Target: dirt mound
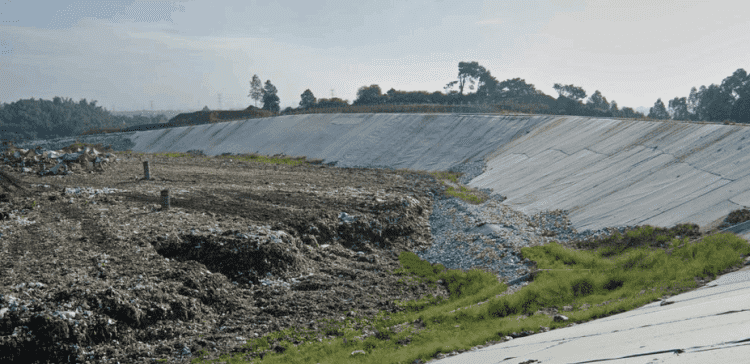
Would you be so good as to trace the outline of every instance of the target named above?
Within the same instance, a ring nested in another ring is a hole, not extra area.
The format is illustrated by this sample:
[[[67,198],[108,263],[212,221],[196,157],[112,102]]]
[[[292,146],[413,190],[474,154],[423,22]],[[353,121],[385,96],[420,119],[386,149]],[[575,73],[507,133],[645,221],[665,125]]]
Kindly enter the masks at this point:
[[[106,170],[83,169],[66,175],[43,175],[6,171],[20,186],[29,186],[27,196],[10,186],[0,203],[0,362],[105,362],[150,363],[155,359],[184,360],[201,352],[208,358],[218,358],[221,354],[246,352],[246,339],[290,327],[313,331],[320,339],[334,334],[321,321],[375,315],[378,311],[397,312],[403,310],[392,301],[418,299],[427,295],[448,298],[445,287],[403,282],[387,273],[399,267],[397,254],[404,250],[415,250],[431,245],[428,220],[431,212],[431,195],[445,190],[431,177],[387,170],[349,169],[307,165],[287,166],[238,161],[237,157],[149,157],[151,180],[144,180],[143,158],[119,153]],[[159,194],[169,190],[169,209]]]

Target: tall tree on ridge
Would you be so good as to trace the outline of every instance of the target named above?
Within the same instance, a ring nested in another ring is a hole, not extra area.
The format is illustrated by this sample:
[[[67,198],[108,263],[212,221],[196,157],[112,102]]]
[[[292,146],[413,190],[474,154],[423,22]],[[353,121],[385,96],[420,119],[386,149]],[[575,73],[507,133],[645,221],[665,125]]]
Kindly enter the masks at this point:
[[[620,116],[620,111],[618,107],[618,105],[614,99],[610,104],[610,108],[609,111],[611,112],[614,117]]]
[[[477,90],[477,95],[486,100],[496,97],[498,89],[499,81],[495,77],[491,75],[490,71],[485,69],[484,67],[480,66],[479,84]]]
[[[275,112],[278,112],[280,109],[279,103],[280,101],[277,95],[277,90],[275,86],[271,84],[270,80],[266,80],[265,87],[263,91],[263,109]]]
[[[358,89],[357,95],[357,99],[353,103],[353,105],[374,105],[383,103],[383,97],[382,92],[378,84],[374,84],[369,86],[363,86]]]
[[[463,95],[463,91],[467,81],[473,86],[483,72],[483,68],[475,60],[474,62],[459,62],[459,72],[458,76],[459,80],[459,93]]]
[[[592,94],[586,104],[588,107],[599,110],[604,111],[608,111],[610,107],[609,103],[599,90],[596,90],[594,94]]]
[[[563,85],[555,83],[553,87],[559,94],[561,96],[577,101],[586,97],[586,92],[580,87],[575,86],[571,84],[569,85]]]
[[[687,101],[687,107],[690,119],[694,121],[699,120],[699,114],[698,116],[699,106],[699,100],[700,102],[699,94],[696,87],[692,87],[689,95]]]
[[[655,119],[664,120],[669,119],[669,114],[666,109],[660,97],[655,103],[653,107],[649,111],[648,118]]]
[[[736,100],[732,108],[730,115],[730,119],[736,122],[741,123],[750,123],[750,96],[744,96]]]
[[[507,98],[511,98],[539,94],[539,91],[534,88],[536,87],[532,84],[527,84],[524,79],[518,78],[514,78],[503,81],[498,84],[496,88],[499,93],[500,97]]]
[[[252,98],[255,102],[256,107],[257,107],[257,103],[263,96],[263,90],[262,83],[260,79],[257,74],[255,74],[252,79],[253,80],[249,83],[251,84],[251,88],[250,92],[248,96]]]
[[[676,97],[668,102],[669,107],[669,111],[671,115],[673,120],[690,120],[690,115],[688,111],[687,103],[687,99],[684,97],[680,98]]]
[[[734,98],[730,95],[722,91],[721,87],[713,84],[706,88],[702,85],[699,94],[698,114],[701,120],[710,121],[722,121],[728,119],[730,115]]]
[[[309,108],[315,105],[316,101],[316,99],[312,92],[308,89],[306,89],[301,95],[301,100],[299,104],[300,109],[301,108]]]

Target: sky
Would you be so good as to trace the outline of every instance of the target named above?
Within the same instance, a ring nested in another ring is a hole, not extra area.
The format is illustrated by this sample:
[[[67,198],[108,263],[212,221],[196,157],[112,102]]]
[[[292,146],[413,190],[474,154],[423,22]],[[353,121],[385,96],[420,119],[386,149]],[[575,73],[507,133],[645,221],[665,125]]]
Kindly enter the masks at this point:
[[[8,103],[33,97],[49,100],[56,96],[97,101],[97,105],[114,111],[157,110],[241,109],[256,103],[248,95],[253,74],[277,87],[281,108],[298,106],[301,94],[309,88],[317,98],[336,97],[354,102],[359,87],[377,84],[383,90],[443,92],[446,84],[457,79],[459,61],[477,61],[500,81],[519,77],[556,99],[555,83],[581,86],[589,96],[598,89],[608,101],[616,101],[619,107],[651,107],[660,97],[666,106],[673,97],[688,97],[691,88],[719,83],[739,68],[750,69],[750,8],[736,1],[606,0],[591,1],[351,0],[308,0],[290,1],[244,0],[114,1],[38,0],[0,0],[0,102]]]

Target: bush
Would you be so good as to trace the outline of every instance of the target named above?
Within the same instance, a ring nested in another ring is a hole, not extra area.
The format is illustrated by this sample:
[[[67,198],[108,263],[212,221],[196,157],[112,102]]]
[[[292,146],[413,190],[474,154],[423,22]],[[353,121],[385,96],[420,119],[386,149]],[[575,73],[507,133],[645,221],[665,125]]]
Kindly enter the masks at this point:
[[[450,300],[469,296],[479,293],[490,285],[497,284],[497,280],[494,275],[475,269],[468,272],[451,271],[440,276],[446,282],[448,291],[450,292]]]
[[[621,274],[619,273],[615,273],[615,275],[607,277],[603,285],[603,288],[609,291],[612,291],[618,289],[622,287],[626,281],[625,277]]]
[[[589,295],[593,293],[595,289],[595,283],[590,277],[586,276],[582,277],[576,279],[571,282],[571,288],[575,297],[580,297]]]
[[[494,317],[501,318],[516,314],[518,313],[518,309],[514,306],[504,297],[503,298],[496,300],[490,302],[487,306],[487,312],[489,316]]]
[[[640,250],[639,251],[631,252],[625,259],[622,264],[622,268],[625,270],[630,270],[634,269],[639,266],[639,263],[645,258],[646,254],[644,251]]]
[[[433,281],[436,275],[445,270],[444,266],[440,264],[432,264],[419,258],[415,253],[406,251],[401,253],[399,257],[399,260],[402,266],[405,270],[418,276]]]

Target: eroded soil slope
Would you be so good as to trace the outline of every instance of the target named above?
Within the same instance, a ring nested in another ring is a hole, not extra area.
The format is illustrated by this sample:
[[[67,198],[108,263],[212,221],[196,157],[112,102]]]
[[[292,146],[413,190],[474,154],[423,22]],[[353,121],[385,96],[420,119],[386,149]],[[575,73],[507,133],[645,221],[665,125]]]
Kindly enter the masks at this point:
[[[431,177],[395,171],[339,168],[305,164],[295,166],[242,162],[230,158],[148,157],[152,180],[144,180],[143,157],[119,154],[120,161],[101,171],[78,170],[67,176],[41,176],[7,168],[2,170],[22,182],[26,191],[5,183],[0,198],[0,362],[152,362],[152,358],[172,360],[204,349],[213,357],[232,351],[242,352],[246,339],[289,327],[317,330],[321,338],[326,336],[319,319],[341,320],[345,316],[372,316],[380,310],[395,312],[402,310],[392,300],[411,300],[426,296],[449,297],[444,287],[402,282],[386,273],[399,267],[397,257],[400,252],[430,245],[431,193],[441,193],[445,189]],[[160,192],[169,188],[171,208],[162,210]]]

